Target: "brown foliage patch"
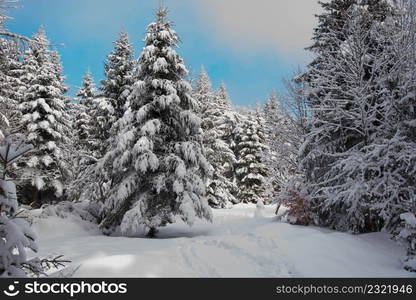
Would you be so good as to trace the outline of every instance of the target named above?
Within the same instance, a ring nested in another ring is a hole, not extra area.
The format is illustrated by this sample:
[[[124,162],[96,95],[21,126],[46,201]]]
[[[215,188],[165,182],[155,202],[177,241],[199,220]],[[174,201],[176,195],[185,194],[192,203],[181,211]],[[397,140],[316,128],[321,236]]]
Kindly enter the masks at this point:
[[[296,191],[292,190],[287,193],[288,197],[282,201],[283,205],[289,209],[286,213],[287,218],[290,224],[295,225],[301,225],[306,226],[311,223],[311,219],[308,212],[305,203],[305,199]]]

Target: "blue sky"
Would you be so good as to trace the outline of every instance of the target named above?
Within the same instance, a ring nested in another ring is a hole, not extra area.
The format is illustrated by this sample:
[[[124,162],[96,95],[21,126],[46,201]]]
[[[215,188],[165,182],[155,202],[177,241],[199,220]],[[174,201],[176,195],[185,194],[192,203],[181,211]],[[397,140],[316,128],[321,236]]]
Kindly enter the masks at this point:
[[[178,50],[192,74],[197,74],[201,65],[204,65],[212,80],[215,87],[223,80],[235,105],[255,106],[256,101],[263,101],[272,90],[281,88],[281,79],[289,76],[300,66],[304,66],[309,60],[308,54],[301,49],[309,45],[312,29],[315,24],[314,13],[318,12],[317,0],[259,0],[253,1],[225,0],[164,0],[170,11],[170,18],[182,41]],[[49,39],[56,44],[65,44],[58,47],[63,63],[67,83],[71,88],[70,95],[74,95],[81,82],[84,73],[89,67],[97,83],[103,77],[103,61],[112,49],[112,43],[117,37],[119,30],[127,30],[135,49],[135,56],[139,56],[147,24],[153,20],[153,11],[158,6],[159,0],[20,0],[22,8],[10,11],[10,15],[15,18],[8,22],[7,26],[11,31],[29,36],[36,32],[40,25],[44,25]]]

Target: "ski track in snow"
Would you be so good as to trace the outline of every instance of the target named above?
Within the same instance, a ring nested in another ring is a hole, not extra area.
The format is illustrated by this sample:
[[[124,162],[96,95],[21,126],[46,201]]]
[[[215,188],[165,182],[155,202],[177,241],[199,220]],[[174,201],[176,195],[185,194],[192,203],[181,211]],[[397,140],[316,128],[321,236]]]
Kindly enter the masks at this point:
[[[416,276],[401,269],[400,259],[405,252],[384,233],[375,233],[356,236],[319,228],[294,226],[276,221],[274,215],[275,206],[265,206],[265,217],[254,217],[256,206],[239,204],[230,210],[214,210],[214,224],[200,222],[191,228],[180,222],[161,229],[156,239],[149,239],[143,236],[133,237],[113,237],[103,236],[92,226],[75,218],[63,219],[52,217],[35,221],[33,228],[39,237],[40,257],[50,254],[62,254],[72,262],[68,269],[79,267],[74,277],[407,277]]]

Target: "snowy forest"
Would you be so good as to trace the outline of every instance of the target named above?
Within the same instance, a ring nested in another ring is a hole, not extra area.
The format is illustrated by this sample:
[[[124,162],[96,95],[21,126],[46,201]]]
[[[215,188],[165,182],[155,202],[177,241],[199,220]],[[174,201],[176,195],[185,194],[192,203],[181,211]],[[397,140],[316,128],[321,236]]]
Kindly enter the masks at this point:
[[[138,41],[141,37],[132,38],[123,30],[113,43],[113,50],[104,59],[104,79],[97,83],[88,69],[75,97],[69,96],[59,50],[47,37],[48,28],[41,26],[30,38],[8,30],[9,10],[19,9],[14,0],[0,0],[0,277],[9,277],[106,275],[97,271],[91,274],[82,269],[104,262],[99,256],[83,260],[80,253],[71,257],[72,241],[65,245],[65,229],[83,225],[85,252],[103,251],[116,260],[130,251],[137,254],[132,269],[154,268],[153,264],[141,257],[148,247],[156,247],[154,252],[146,254],[154,264],[171,264],[167,273],[155,273],[154,276],[287,276],[316,274],[300,267],[308,250],[292,249],[325,246],[312,250],[317,262],[308,262],[311,269],[318,269],[326,244],[345,258],[342,268],[355,258],[352,248],[368,253],[356,264],[366,265],[366,257],[373,256],[393,269],[373,268],[368,272],[352,269],[343,275],[413,276],[416,271],[416,3],[412,0],[331,0],[320,3],[322,10],[309,49],[312,59],[306,67],[284,82],[285,89],[270,88],[270,97],[250,107],[235,106],[227,91],[226,82],[214,89],[207,71],[202,66],[197,76],[192,76],[179,52],[180,37],[169,18],[168,9],[162,5],[155,10],[154,21],[147,26],[141,52],[136,55],[131,40]],[[168,247],[176,237],[183,256],[183,267],[172,254],[158,257],[156,249]],[[240,256],[250,268],[229,273],[220,271],[220,262],[229,261],[237,270]],[[146,273],[117,273],[113,267],[110,276],[153,276]],[[340,266],[322,267],[331,277]],[[254,211],[254,218],[238,219],[236,213],[244,215]],[[64,233],[61,241],[55,236],[61,229]],[[205,233],[210,226],[216,226],[213,233]],[[296,256],[290,264],[283,257]],[[112,256],[106,250],[118,246]],[[185,264],[192,254],[194,263]]]

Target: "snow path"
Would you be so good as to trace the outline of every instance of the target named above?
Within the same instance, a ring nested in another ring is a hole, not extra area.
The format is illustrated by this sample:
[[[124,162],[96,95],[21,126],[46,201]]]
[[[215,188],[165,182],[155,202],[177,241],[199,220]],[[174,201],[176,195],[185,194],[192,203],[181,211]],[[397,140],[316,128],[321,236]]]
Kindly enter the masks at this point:
[[[254,218],[255,205],[238,205],[230,210],[214,210],[214,224],[200,222],[191,228],[179,223],[161,229],[157,239],[148,239],[142,236],[133,238],[102,236],[91,225],[75,219],[60,219],[55,217],[39,220],[33,226],[39,237],[40,257],[51,253],[62,254],[73,262],[71,267],[81,266],[75,274],[76,277],[292,277],[407,277],[415,275],[401,269],[399,259],[405,252],[388,238],[387,234],[379,233],[356,236],[313,227],[301,227],[277,222],[274,218],[274,207],[270,206],[266,207],[264,218]]]

